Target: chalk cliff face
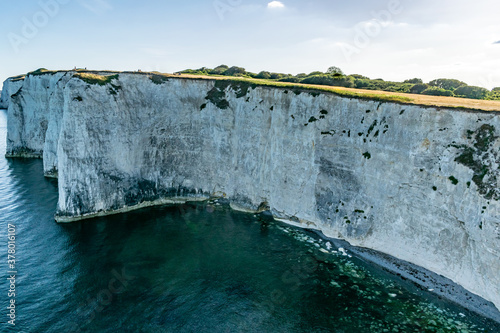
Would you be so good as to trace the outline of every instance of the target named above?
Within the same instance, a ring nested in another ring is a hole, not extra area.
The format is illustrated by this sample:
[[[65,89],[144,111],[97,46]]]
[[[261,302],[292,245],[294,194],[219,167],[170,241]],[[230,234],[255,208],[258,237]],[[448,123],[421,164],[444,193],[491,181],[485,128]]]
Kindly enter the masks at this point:
[[[95,85],[85,82],[69,73],[26,77],[20,91],[10,99],[8,154],[43,156],[45,173],[59,176],[59,198],[57,219],[62,222],[157,203],[222,196],[231,200],[233,207],[251,210],[270,209],[276,218],[322,230],[326,235],[347,240],[353,244],[378,250],[429,269],[449,278],[500,307],[500,119],[496,112],[472,112],[344,98],[332,94],[251,86],[247,84],[174,78],[166,79],[145,75],[121,74],[107,85]]]
[[[9,96],[8,107],[8,123],[7,156],[22,157],[44,158],[44,166],[47,176],[56,169],[57,159],[54,153],[57,148],[57,140],[60,130],[57,126],[62,115],[63,107],[62,95],[64,84],[72,76],[62,72],[51,75],[27,76],[24,80],[12,81],[6,80],[3,91],[7,91]]]
[[[18,80],[8,79],[3,84],[3,85],[0,96],[0,109],[8,109],[10,98],[10,96],[16,93],[21,87],[23,83],[23,81],[22,80]]]

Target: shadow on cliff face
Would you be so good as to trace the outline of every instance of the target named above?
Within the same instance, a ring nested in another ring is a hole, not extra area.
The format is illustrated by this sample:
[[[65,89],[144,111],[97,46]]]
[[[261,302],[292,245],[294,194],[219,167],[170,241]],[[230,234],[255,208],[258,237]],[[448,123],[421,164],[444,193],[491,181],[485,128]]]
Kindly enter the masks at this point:
[[[332,228],[337,230],[352,238],[360,238],[368,235],[372,227],[373,222],[371,217],[365,215],[365,211],[352,208],[357,206],[366,207],[365,203],[359,205],[360,197],[362,200],[361,186],[353,171],[345,169],[341,164],[337,164],[320,156],[320,173],[317,178],[315,193],[316,199],[316,208],[319,216],[323,223],[330,224]]]

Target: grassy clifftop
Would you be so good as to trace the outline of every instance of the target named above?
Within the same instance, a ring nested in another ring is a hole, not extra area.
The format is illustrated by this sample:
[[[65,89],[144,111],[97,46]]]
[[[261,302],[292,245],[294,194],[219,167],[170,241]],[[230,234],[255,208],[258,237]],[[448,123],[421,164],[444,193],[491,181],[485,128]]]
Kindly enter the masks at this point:
[[[344,97],[379,101],[382,102],[393,102],[403,104],[411,104],[429,107],[438,107],[477,111],[496,111],[500,112],[500,101],[484,100],[480,100],[452,97],[435,96],[379,91],[340,87],[294,83],[278,82],[270,80],[230,77],[221,76],[221,77],[184,74],[178,75],[167,75],[168,77],[193,79],[216,80],[225,80],[235,82],[245,82],[254,86],[258,86],[284,88],[297,92],[301,91],[321,93],[322,92],[332,93]]]
[[[22,80],[29,76],[50,75],[58,73],[73,73],[75,77],[79,78],[89,84],[95,84],[102,85],[111,84],[111,81],[118,79],[120,74],[128,74],[148,76],[154,84],[161,84],[171,79],[210,80],[220,80],[232,82],[239,86],[258,87],[272,87],[289,90],[296,93],[307,92],[312,94],[327,93],[331,93],[342,97],[403,104],[418,105],[428,107],[438,107],[477,111],[496,111],[500,112],[500,101],[471,99],[452,97],[438,96],[393,92],[331,86],[297,83],[283,82],[267,79],[259,79],[253,78],[211,75],[179,74],[169,74],[156,72],[128,71],[124,72],[103,70],[104,71],[98,71],[78,69],[70,71],[66,70],[51,70],[42,69],[11,78],[12,81]]]

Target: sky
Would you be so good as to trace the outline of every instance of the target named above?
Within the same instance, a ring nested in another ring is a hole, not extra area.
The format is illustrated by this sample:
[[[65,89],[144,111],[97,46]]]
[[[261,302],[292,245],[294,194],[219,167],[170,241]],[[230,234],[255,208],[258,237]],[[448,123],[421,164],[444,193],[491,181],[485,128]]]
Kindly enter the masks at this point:
[[[0,4],[2,16],[0,20],[0,80],[40,68],[57,69],[87,68],[94,69],[157,71],[169,73],[189,68],[214,67],[223,64],[243,67],[252,72],[267,71],[296,74],[327,70],[331,66],[338,66],[347,74],[360,74],[373,78],[397,81],[418,77],[426,82],[439,78],[455,78],[470,84],[489,88],[500,87],[500,2],[496,0],[418,0],[280,0],[188,0],[180,1],[158,0],[37,0],[10,1],[3,0]]]

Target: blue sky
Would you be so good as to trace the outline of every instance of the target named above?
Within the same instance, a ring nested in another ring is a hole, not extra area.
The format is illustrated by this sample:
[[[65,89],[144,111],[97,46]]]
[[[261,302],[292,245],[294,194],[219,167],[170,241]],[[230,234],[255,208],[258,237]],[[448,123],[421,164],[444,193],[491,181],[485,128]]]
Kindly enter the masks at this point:
[[[500,6],[500,2],[492,0],[467,1],[463,0],[369,0],[348,1],[326,0],[194,0],[190,1],[128,0],[27,0],[23,1],[1,1],[0,35],[2,48],[0,54],[0,80],[43,67],[51,69],[70,69],[76,66],[97,69],[175,71],[188,68],[213,67],[222,64],[242,66],[251,71],[267,70],[294,74],[318,70],[325,71],[330,66],[338,66],[349,74],[359,73],[374,78],[397,80],[419,77],[427,81],[442,77],[459,79],[471,84],[491,88],[500,86],[500,42]]]

